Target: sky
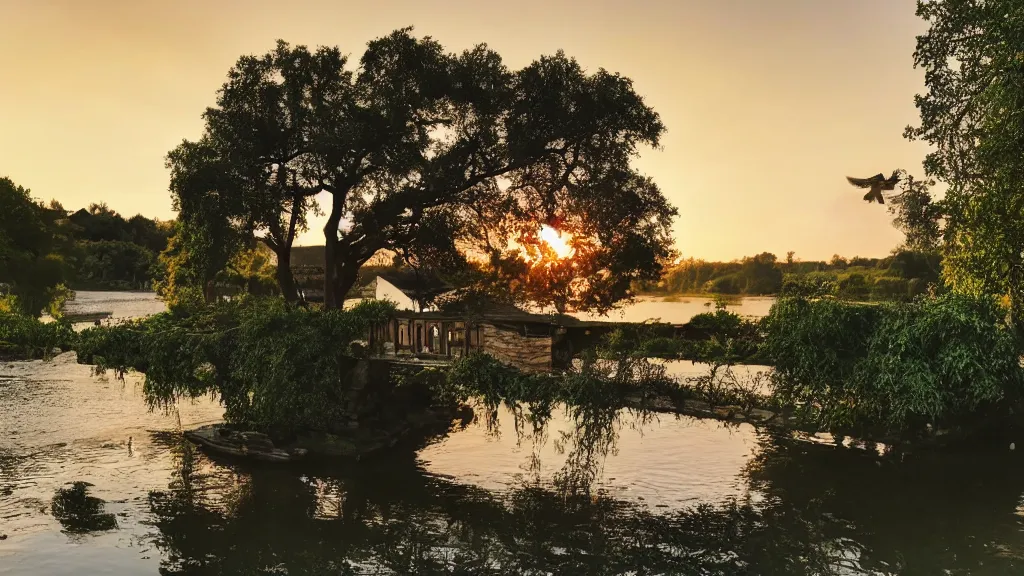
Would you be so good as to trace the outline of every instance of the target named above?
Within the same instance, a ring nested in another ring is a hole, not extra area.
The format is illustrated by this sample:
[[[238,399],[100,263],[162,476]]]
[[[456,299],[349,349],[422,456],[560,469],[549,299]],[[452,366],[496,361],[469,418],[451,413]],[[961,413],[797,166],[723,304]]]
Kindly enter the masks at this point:
[[[279,37],[293,44],[338,46],[356,62],[368,41],[410,24],[418,35],[434,37],[452,52],[487,42],[514,69],[561,48],[590,71],[603,68],[626,75],[668,126],[660,150],[645,150],[635,166],[655,180],[680,214],[673,227],[677,248],[684,257],[729,260],[766,251],[807,260],[841,255],[885,256],[902,238],[884,207],[864,202],[844,176],[864,177],[901,168],[920,175],[927,146],[903,139],[903,128],[918,121],[913,95],[923,91],[923,72],[912,67],[915,37],[926,29],[914,13],[914,0],[518,0],[512,3],[483,0],[289,0],[0,0],[0,172],[45,201],[56,199],[72,210],[101,200],[124,215],[173,218],[164,156],[183,139],[197,139],[202,131],[202,114],[240,55],[266,53]],[[322,244],[321,221],[298,244]]]

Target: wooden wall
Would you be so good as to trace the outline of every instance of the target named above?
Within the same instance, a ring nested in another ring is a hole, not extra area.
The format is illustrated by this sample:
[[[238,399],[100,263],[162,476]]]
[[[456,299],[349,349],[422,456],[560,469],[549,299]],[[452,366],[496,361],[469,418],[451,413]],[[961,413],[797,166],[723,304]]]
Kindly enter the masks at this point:
[[[519,332],[502,328],[489,324],[483,324],[483,350],[502,362],[515,366],[526,371],[550,371],[552,366],[551,336],[524,336]]]

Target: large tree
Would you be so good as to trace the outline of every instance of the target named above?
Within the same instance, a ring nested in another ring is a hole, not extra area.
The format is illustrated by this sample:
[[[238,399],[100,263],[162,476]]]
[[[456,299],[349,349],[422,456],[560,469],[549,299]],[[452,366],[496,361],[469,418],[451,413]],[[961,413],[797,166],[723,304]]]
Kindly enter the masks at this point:
[[[927,92],[915,98],[921,115],[921,126],[907,128],[907,137],[924,140],[936,147],[926,159],[926,173],[950,185],[942,206],[944,215],[944,272],[953,289],[969,292],[984,292],[1009,295],[1014,319],[1019,323],[1024,316],[1024,132],[1024,4],[1018,0],[919,0],[917,13],[929,23],[929,30],[918,39],[914,65],[924,68]]]
[[[282,262],[313,194],[328,192],[331,198],[325,230],[325,302],[337,307],[356,280],[360,267],[380,251],[393,251],[417,260],[453,263],[467,254],[509,257],[534,236],[542,223],[552,224],[587,243],[590,263],[580,269],[576,282],[602,294],[579,302],[602,309],[628,295],[631,281],[656,278],[670,252],[670,225],[675,212],[652,181],[629,167],[641,146],[657,146],[664,128],[657,114],[634,91],[630,79],[602,70],[589,74],[563,53],[542,57],[519,71],[506,68],[499,55],[484,45],[452,55],[431,38],[416,38],[407,28],[370,42],[356,70],[349,70],[338,49],[320,48],[315,52],[281,43],[264,58],[243,57],[231,72],[215,108],[207,111],[206,143],[221,163],[239,201],[233,221],[241,228],[267,230],[268,245],[278,251],[278,269],[288,269]]]

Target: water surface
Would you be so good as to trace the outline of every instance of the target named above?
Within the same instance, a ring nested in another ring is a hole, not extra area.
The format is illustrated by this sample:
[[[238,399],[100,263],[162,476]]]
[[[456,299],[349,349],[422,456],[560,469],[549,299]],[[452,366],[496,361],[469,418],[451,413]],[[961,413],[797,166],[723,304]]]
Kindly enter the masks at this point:
[[[66,354],[51,362],[0,363],[0,575],[27,574],[585,574],[1024,574],[1024,463],[1017,452],[1002,450],[942,455],[913,453],[900,463],[863,451],[763,434],[752,428],[686,418],[556,412],[547,426],[537,431],[502,409],[494,426],[480,420],[421,449],[356,463],[284,467],[209,458],[182,441],[179,430],[220,419],[222,411],[212,400],[181,404],[173,413],[148,412],[135,377],[123,382],[97,375]]]

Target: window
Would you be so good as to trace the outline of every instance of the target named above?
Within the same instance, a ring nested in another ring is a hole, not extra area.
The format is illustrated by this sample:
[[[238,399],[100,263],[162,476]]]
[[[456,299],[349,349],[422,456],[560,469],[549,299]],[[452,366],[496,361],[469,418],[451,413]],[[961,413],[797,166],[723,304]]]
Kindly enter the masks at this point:
[[[465,341],[465,327],[464,323],[458,322],[452,325],[448,332],[448,340],[450,344],[450,348],[463,348]]]

